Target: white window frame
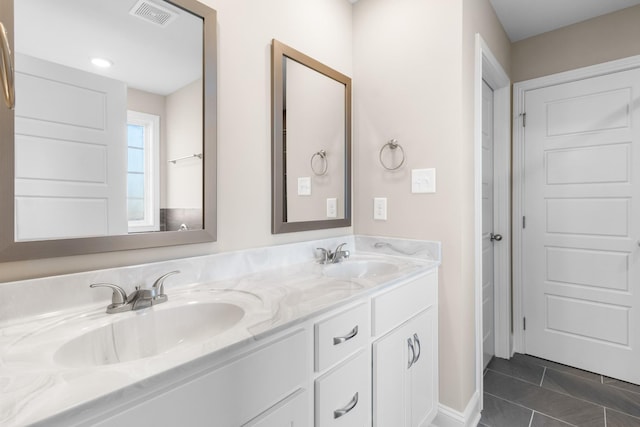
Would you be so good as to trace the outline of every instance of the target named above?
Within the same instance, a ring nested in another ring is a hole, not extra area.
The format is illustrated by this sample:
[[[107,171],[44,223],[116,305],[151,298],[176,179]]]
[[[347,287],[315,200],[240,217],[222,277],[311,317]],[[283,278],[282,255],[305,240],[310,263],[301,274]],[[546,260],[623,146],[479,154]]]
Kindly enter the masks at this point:
[[[144,156],[145,169],[144,180],[145,184],[144,193],[144,219],[139,221],[128,221],[128,231],[131,233],[155,231],[160,231],[160,211],[159,207],[160,203],[159,191],[160,183],[160,165],[159,161],[160,141],[160,117],[156,115],[129,110],[127,112],[127,125],[131,124],[145,127]]]

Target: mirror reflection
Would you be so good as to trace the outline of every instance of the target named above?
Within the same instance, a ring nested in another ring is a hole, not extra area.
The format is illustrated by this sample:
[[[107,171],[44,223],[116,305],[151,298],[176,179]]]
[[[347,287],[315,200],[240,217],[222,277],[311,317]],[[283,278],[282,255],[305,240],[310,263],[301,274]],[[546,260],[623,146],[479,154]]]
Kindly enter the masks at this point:
[[[345,88],[343,84],[285,56],[283,62],[284,93],[283,104],[283,143],[286,156],[286,222],[294,222],[335,218],[344,218],[345,140]]]
[[[203,229],[203,19],[163,0],[21,0],[15,2],[15,74],[16,96],[15,119],[15,241],[23,241],[118,235],[144,232]]]
[[[273,149],[272,181],[273,185],[273,217],[272,232],[277,233],[349,226],[351,222],[350,210],[351,102],[351,79],[308,56],[273,39],[272,52]]]

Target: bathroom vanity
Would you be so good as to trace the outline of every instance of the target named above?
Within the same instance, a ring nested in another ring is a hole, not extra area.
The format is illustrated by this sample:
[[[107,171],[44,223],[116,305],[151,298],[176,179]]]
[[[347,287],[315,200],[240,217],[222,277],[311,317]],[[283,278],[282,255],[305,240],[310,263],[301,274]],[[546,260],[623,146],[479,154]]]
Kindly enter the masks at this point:
[[[38,288],[44,296],[53,289],[73,296],[71,302],[59,295],[21,315],[4,312],[0,327],[0,425],[38,424],[50,426],[94,425],[105,426],[139,425],[240,426],[428,426],[436,415],[438,398],[437,349],[437,272],[440,261],[439,243],[350,236],[339,239],[309,242],[139,266],[5,284],[0,284],[0,295],[17,303]],[[151,281],[170,269],[183,271],[165,281],[168,302],[141,310],[112,314],[104,312],[111,296],[109,289],[89,289],[89,283],[110,280],[130,289],[136,277]],[[352,255],[341,263],[322,265],[314,260],[315,247],[333,248],[345,241]]]

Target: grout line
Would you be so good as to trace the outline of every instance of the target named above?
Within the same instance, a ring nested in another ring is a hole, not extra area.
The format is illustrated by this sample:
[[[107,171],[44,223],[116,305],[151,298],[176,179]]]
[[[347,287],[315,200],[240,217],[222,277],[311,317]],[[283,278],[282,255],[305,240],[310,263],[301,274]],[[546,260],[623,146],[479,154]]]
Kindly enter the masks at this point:
[[[600,375],[601,384],[605,384],[604,381],[604,376],[602,375]]]
[[[543,383],[547,368],[548,367],[544,367],[543,373],[541,378],[539,386],[542,387],[542,383]]]
[[[532,425],[533,420],[535,413],[535,411],[532,411],[528,427],[531,427]]]
[[[607,412],[606,407],[602,408],[604,409],[604,427],[607,427]]]

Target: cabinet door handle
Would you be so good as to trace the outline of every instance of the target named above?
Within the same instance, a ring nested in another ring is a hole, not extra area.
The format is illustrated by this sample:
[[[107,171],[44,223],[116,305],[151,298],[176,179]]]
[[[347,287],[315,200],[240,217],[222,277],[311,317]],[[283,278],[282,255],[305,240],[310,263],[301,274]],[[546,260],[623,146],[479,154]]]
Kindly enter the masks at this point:
[[[413,337],[415,344],[416,349],[415,358],[413,362],[415,364],[418,360],[421,354],[421,345],[417,334],[414,334]]]
[[[347,335],[340,337],[334,337],[333,340],[333,344],[336,345],[343,343],[355,337],[358,333],[358,325],[356,325]]]
[[[2,88],[6,104],[9,109],[13,110],[15,106],[14,66],[12,60],[9,42],[4,24],[0,21],[0,54],[1,52],[0,62],[2,74],[0,77],[2,81]]]
[[[357,391],[349,403],[343,408],[334,411],[334,419],[340,418],[344,415],[345,415],[355,408],[358,402],[358,393]]]
[[[408,347],[408,356],[409,354],[408,360],[408,364],[407,369],[411,368],[411,367],[415,361],[415,351],[411,337],[407,339]]]

